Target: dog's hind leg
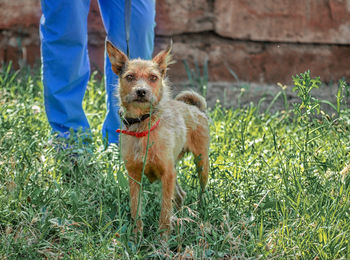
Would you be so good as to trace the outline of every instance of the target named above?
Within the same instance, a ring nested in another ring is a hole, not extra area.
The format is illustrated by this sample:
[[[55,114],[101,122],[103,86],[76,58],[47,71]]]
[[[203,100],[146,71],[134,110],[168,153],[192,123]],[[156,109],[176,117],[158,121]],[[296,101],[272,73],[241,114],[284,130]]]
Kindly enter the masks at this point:
[[[174,200],[175,204],[177,210],[180,210],[183,204],[184,199],[186,195],[185,191],[183,191],[183,190],[179,184],[177,180],[176,179],[175,196]]]
[[[205,189],[206,185],[208,181],[209,165],[208,150],[203,149],[202,151],[195,154],[195,162],[199,179],[202,193]]]
[[[204,125],[198,125],[197,129],[190,134],[189,150],[194,154],[196,166],[202,192],[205,190],[206,185],[208,181],[209,167],[209,133],[208,126]]]

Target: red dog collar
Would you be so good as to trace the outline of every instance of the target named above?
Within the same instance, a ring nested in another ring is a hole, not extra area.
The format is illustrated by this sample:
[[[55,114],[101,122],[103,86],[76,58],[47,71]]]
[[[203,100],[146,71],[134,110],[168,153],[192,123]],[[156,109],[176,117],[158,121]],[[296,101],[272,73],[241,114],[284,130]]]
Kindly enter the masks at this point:
[[[136,132],[127,130],[123,130],[119,129],[115,131],[118,133],[120,133],[132,136],[139,138],[149,135],[147,134],[152,131],[159,125],[160,119],[150,128],[152,129],[140,132]]]

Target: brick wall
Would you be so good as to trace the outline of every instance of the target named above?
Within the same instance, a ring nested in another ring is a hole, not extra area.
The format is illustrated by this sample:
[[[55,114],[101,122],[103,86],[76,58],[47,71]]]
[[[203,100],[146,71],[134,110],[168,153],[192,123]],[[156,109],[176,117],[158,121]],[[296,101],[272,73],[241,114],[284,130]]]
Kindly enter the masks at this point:
[[[310,69],[313,75],[319,75],[325,81],[337,80],[341,77],[350,78],[350,0],[198,0],[157,0],[157,9],[156,51],[165,46],[172,38],[174,42],[174,51],[175,57],[178,61],[170,71],[170,76],[173,81],[181,81],[186,79],[186,73],[181,60],[186,59],[191,63],[196,62],[201,65],[207,58],[209,61],[209,76],[211,81],[230,81],[234,80],[227,67],[231,68],[241,80],[255,82],[274,83],[279,82],[290,83],[292,75]],[[40,17],[40,0],[0,0],[0,61],[6,61],[13,60],[16,64],[25,62],[32,64],[39,58],[39,44],[38,25]],[[102,68],[103,60],[103,49],[105,36],[96,0],[92,0],[89,18],[89,49],[92,66]]]

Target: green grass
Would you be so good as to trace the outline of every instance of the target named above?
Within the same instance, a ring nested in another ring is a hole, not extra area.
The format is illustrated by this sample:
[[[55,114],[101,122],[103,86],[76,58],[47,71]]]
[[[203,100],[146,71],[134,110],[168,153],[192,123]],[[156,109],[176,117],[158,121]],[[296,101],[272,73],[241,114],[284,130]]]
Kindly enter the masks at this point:
[[[105,110],[103,82],[92,77],[85,98],[84,106],[92,128],[95,149],[93,153],[80,156],[76,164],[70,158],[68,152],[57,152],[47,143],[51,136],[43,105],[43,89],[38,71],[23,70],[15,74],[5,66],[0,77],[0,259],[72,258],[77,259],[135,259],[152,258],[159,259],[179,257],[199,259],[254,259],[258,258],[269,259],[348,259],[350,252],[350,176],[339,173],[350,160],[350,111],[346,106],[342,94],[349,90],[342,81],[339,102],[333,106],[338,110],[333,117],[319,111],[321,102],[308,94],[307,88],[318,86],[318,81],[303,74],[294,78],[296,88],[301,98],[300,103],[288,105],[292,109],[274,114],[259,113],[258,106],[254,105],[234,110],[223,109],[219,104],[208,112],[211,118],[210,179],[203,201],[199,204],[199,186],[192,157],[188,156],[178,164],[178,179],[187,194],[183,209],[175,213],[174,228],[167,246],[162,245],[157,228],[160,209],[160,183],[152,184],[144,181],[143,206],[144,233],[142,239],[136,241],[132,234],[132,224],[128,199],[128,185],[125,169],[120,159],[118,147],[112,146],[107,149],[101,139],[100,132]]]

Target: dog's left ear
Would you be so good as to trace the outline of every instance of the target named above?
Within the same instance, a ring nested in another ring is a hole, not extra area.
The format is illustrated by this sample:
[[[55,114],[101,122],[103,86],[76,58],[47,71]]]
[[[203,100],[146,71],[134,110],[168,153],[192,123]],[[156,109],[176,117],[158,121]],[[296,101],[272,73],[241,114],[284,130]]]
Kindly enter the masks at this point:
[[[171,41],[170,44],[167,49],[160,52],[153,58],[153,61],[158,64],[159,67],[162,75],[163,77],[166,73],[168,66],[169,65],[173,63],[172,58],[171,52],[173,43],[171,39]]]

